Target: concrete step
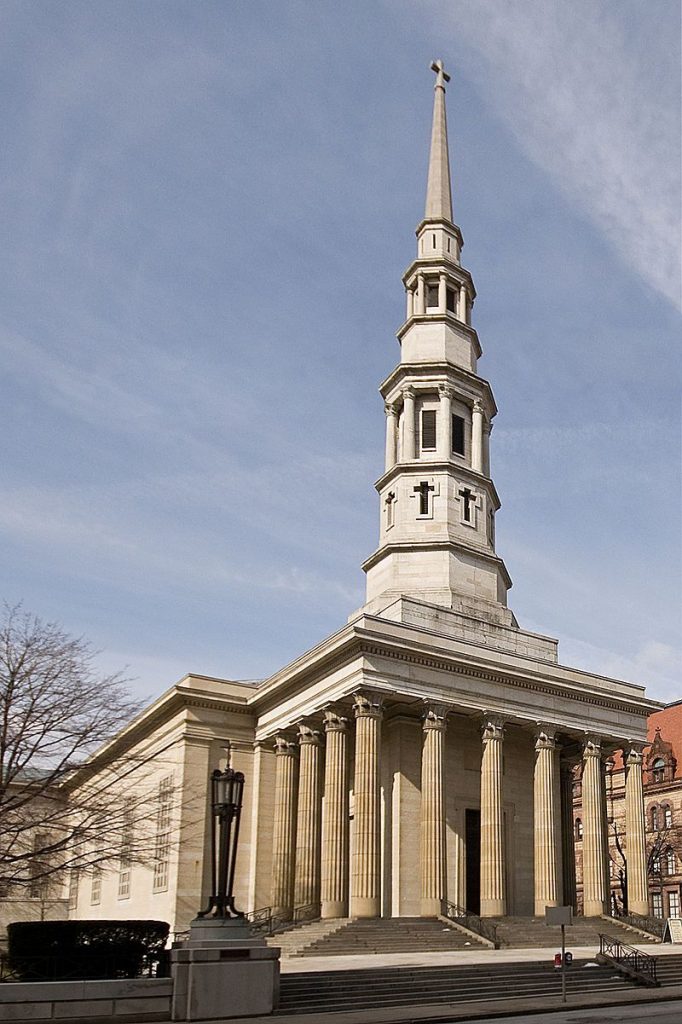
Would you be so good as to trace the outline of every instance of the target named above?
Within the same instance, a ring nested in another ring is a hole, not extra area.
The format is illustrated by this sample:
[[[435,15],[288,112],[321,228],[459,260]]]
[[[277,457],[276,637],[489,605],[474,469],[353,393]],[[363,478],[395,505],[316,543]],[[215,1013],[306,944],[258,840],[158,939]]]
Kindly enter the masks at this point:
[[[404,1006],[465,1000],[480,1001],[498,998],[546,995],[549,1000],[555,999],[560,991],[561,981],[559,973],[549,964],[526,964],[472,965],[457,967],[390,968],[349,971],[310,972],[303,974],[284,974],[281,978],[280,1012],[305,1012],[361,1009],[382,1006]],[[628,989],[632,984],[608,967],[585,968],[584,961],[575,961],[567,976],[568,992],[604,992]]]

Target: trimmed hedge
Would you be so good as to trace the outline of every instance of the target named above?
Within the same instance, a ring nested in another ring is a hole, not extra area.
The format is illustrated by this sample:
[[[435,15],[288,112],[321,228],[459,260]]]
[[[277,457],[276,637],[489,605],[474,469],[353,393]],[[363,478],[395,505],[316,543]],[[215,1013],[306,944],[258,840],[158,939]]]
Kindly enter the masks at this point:
[[[169,932],[169,923],[149,920],[73,920],[69,921],[17,922],[7,925],[8,945],[7,964],[13,975],[20,981],[127,978],[149,974],[162,975],[166,972],[167,956],[165,949]]]

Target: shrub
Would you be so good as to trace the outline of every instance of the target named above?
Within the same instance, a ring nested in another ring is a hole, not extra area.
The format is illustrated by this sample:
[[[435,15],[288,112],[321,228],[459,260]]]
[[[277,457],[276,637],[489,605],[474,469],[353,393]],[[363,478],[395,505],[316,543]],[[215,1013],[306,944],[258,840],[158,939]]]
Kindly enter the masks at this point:
[[[126,978],[155,973],[155,968],[165,962],[164,952],[169,932],[169,925],[164,922],[145,920],[101,920],[95,921],[68,921],[16,922],[8,925],[8,966],[13,975],[20,981]]]

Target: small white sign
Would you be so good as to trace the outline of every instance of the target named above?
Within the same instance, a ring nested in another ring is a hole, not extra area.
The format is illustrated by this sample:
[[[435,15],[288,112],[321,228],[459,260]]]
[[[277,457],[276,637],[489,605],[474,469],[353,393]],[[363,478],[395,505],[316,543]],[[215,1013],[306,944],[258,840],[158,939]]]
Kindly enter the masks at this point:
[[[682,944],[682,918],[669,918],[666,922],[666,927],[664,932],[663,941],[669,941],[674,944]]]

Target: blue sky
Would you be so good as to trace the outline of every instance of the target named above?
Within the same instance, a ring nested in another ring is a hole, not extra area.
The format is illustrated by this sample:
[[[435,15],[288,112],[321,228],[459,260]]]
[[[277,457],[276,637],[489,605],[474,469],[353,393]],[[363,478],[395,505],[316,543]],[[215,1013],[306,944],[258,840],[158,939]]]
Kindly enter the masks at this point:
[[[266,676],[338,627],[364,598],[361,562],[377,544],[378,510],[373,484],[382,467],[384,415],[376,388],[399,358],[394,334],[405,312],[400,276],[414,255],[414,228],[422,216],[432,99],[431,59],[441,56],[452,74],[448,104],[455,215],[479,294],[473,315],[485,353],[478,369],[493,385],[499,409],[492,438],[492,473],[502,500],[496,544],[515,581],[509,600],[522,626],[559,637],[561,662],[646,683],[651,695],[668,701],[682,696],[680,454],[680,11],[677,1],[537,0],[244,0],[161,2],[5,2],[0,9],[3,145],[0,151],[0,341],[3,415],[2,596],[95,642],[103,669],[126,668],[139,695],[156,696],[188,670],[239,679]]]

